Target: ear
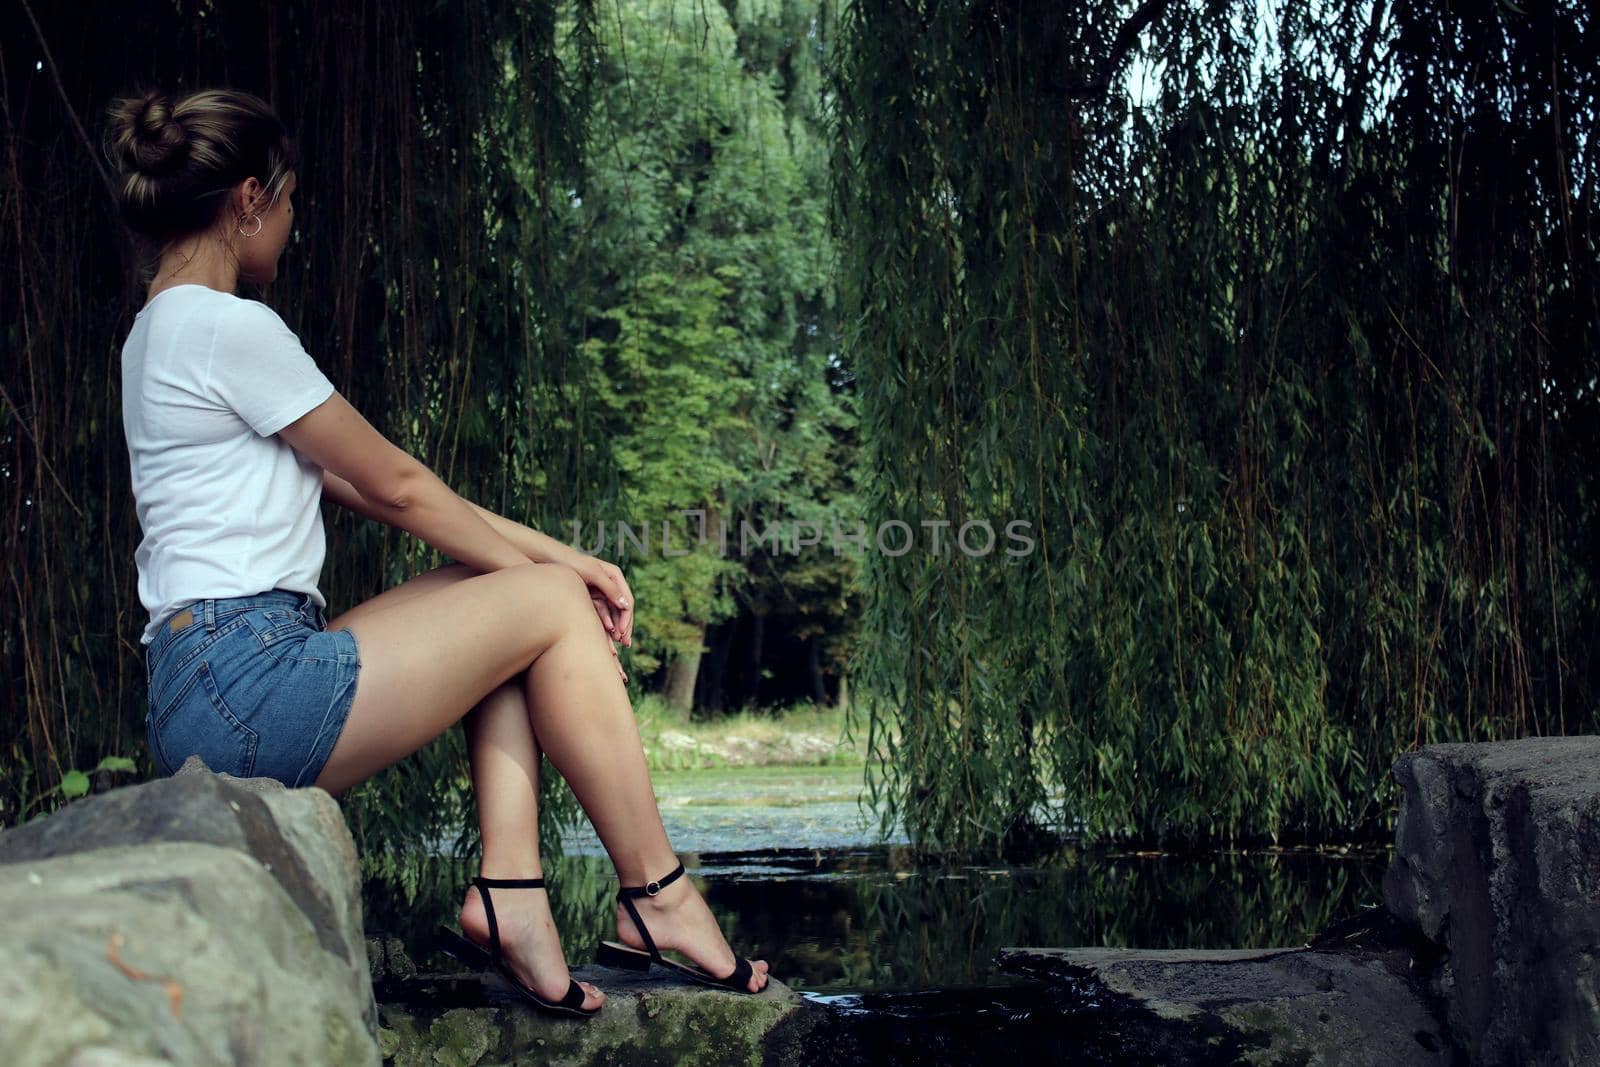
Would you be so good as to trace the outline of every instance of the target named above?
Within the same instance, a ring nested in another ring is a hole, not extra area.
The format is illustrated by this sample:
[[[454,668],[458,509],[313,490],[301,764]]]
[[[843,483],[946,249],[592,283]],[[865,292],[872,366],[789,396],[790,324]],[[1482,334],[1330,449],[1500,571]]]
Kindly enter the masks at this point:
[[[258,179],[253,176],[245,179],[235,187],[235,201],[238,206],[238,213],[241,218],[256,214],[265,206],[264,188]]]

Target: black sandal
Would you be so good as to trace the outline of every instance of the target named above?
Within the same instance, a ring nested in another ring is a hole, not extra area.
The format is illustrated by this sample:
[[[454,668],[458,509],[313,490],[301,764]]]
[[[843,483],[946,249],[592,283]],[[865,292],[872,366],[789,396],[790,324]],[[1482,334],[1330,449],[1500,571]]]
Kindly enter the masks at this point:
[[[747,988],[754,971],[750,960],[738,957],[733,972],[726,977],[716,978],[702,968],[667,959],[659,951],[633,902],[638,897],[655,895],[685,873],[681,861],[673,871],[661,879],[638,887],[621,887],[619,896],[648,949],[644,952],[614,941],[602,941],[597,949],[596,964],[647,972],[653,962],[702,984],[748,995],[759,995]]]
[[[494,969],[508,981],[521,997],[540,1009],[551,1013],[588,1018],[598,1013],[602,1008],[582,1009],[587,992],[573,979],[569,979],[569,987],[560,1001],[547,1000],[521,982],[504,957],[499,940],[497,924],[489,891],[490,887],[517,888],[545,888],[544,879],[490,879],[479,875],[472,880],[483,900],[488,922],[491,949],[487,951],[461,934],[441,925],[437,932],[438,947],[469,966],[484,970]]]

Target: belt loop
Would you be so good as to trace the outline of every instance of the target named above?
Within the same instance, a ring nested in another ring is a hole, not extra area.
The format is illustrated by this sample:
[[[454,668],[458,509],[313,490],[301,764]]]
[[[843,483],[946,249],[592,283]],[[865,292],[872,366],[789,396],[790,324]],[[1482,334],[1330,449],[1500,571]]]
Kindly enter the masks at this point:
[[[208,633],[216,631],[216,624],[215,598],[205,598],[202,602],[202,612],[205,628]]]

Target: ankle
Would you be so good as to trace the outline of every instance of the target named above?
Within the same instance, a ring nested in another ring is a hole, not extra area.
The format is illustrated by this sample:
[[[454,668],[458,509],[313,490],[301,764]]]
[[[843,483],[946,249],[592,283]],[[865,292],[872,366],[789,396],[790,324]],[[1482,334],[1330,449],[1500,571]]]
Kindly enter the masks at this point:
[[[669,849],[664,851],[658,850],[613,857],[613,864],[621,886],[625,888],[645,886],[652,882],[664,879],[679,866],[681,861],[675,853]]]
[[[652,895],[646,894],[631,899],[634,906],[647,916],[664,916],[688,906],[698,895],[698,891],[686,875],[663,887],[658,894]],[[619,913],[626,913],[619,900]]]
[[[480,863],[479,876],[488,880],[503,879],[535,879],[543,877],[541,858],[536,849],[531,852],[517,850],[511,853],[485,853]]]

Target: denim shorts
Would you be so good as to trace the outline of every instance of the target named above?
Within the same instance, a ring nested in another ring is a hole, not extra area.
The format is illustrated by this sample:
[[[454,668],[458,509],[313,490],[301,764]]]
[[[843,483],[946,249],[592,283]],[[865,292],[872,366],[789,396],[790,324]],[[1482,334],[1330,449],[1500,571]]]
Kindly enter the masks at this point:
[[[309,594],[276,589],[255,595],[197,600],[168,618],[146,650],[149,703],[146,725],[148,742],[158,768],[169,776],[191,755],[199,755],[210,769],[239,777],[271,777],[293,788],[315,784],[344,726],[356,692],[360,662],[355,636],[348,628],[329,633],[323,613]]]

